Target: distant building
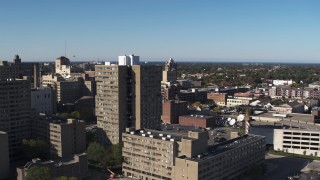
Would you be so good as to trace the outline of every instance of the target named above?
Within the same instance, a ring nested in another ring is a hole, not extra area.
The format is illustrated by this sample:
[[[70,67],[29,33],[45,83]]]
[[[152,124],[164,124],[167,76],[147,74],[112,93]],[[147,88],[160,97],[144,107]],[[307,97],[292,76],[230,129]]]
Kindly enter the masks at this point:
[[[6,132],[0,131],[0,152],[1,156],[0,161],[0,175],[1,179],[4,178],[6,178],[9,174],[10,163],[9,160],[9,151],[8,138],[8,134]]]
[[[55,73],[63,75],[62,74],[70,75],[71,74],[71,70],[70,61],[69,59],[63,56],[60,57],[55,60]]]
[[[188,102],[184,101],[172,100],[168,100],[170,101],[165,101],[162,106],[163,106],[162,111],[162,120],[164,123],[173,124],[178,124],[179,122],[179,116],[188,114]]]
[[[80,81],[57,81],[56,84],[57,103],[63,104],[68,103],[73,103],[79,99],[82,95],[82,87],[83,83]]]
[[[179,94],[178,95],[179,100],[183,101],[194,102],[196,101],[205,102],[207,101],[207,91],[205,90],[200,90],[193,88],[190,90],[180,90]]]
[[[26,177],[30,168],[35,166],[42,167],[47,167],[51,170],[52,174],[52,175],[55,179],[61,177],[61,176],[70,177],[75,177],[78,179],[83,179],[87,177],[88,175],[88,163],[87,156],[84,152],[83,154],[77,154],[71,159],[64,159],[53,161],[52,160],[46,161],[42,161],[39,159],[34,159],[26,164],[25,166],[17,168],[17,180],[26,180]]]
[[[226,106],[227,102],[227,94],[225,93],[215,93],[209,92],[211,93],[207,93],[207,99],[209,100],[213,100],[216,105],[221,106]]]
[[[40,138],[46,141],[50,144],[50,152],[53,158],[61,157],[63,158],[72,156],[77,153],[83,153],[86,149],[86,143],[85,122],[83,121],[73,119],[69,119],[65,122],[60,120],[53,120],[49,118],[43,117],[35,117],[32,122],[32,136],[35,138]]]
[[[132,54],[132,55],[119,56],[118,59],[118,63],[120,66],[123,65],[131,65],[129,66],[135,65],[139,65],[140,63],[139,56],[136,56]]]
[[[123,133],[123,154],[124,160],[122,167],[125,176],[144,180],[151,179],[163,179],[167,180],[172,179],[178,180],[187,179],[203,179],[207,180],[218,179],[233,179],[238,178],[244,173],[253,167],[262,163],[265,157],[265,144],[264,137],[250,135],[237,138],[212,146],[208,146],[208,133],[205,131],[189,131],[187,135],[178,134],[176,133],[172,134],[164,131],[146,130],[133,130],[127,129],[127,133]]]
[[[49,116],[56,112],[56,103],[54,93],[52,88],[48,87],[41,87],[43,88],[39,88],[33,89],[31,91],[31,108],[36,110],[40,112],[40,113],[44,113]]]
[[[290,85],[294,82],[291,80],[273,80],[273,85],[277,86],[282,85]]]
[[[173,82],[177,80],[177,62],[176,64],[172,58],[171,58],[165,63],[165,67],[163,72],[162,73],[162,82]]]

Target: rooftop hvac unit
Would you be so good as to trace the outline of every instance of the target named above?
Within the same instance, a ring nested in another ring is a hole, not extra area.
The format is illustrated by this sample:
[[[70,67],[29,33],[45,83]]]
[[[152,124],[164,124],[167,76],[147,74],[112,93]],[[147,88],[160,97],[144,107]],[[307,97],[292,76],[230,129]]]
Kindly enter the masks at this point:
[[[146,133],[150,135],[151,133],[152,132],[148,132]]]
[[[144,133],[144,130],[140,130],[140,133]]]
[[[163,137],[163,134],[159,134],[160,137]]]
[[[150,138],[153,138],[153,135],[149,135]]]
[[[166,140],[166,137],[162,137],[162,140]]]
[[[130,134],[135,134],[135,132],[133,131],[131,131]]]
[[[176,140],[172,138],[169,140],[173,142]]]
[[[171,138],[171,135],[167,135],[168,138]]]
[[[143,134],[141,135],[144,137],[147,135]]]

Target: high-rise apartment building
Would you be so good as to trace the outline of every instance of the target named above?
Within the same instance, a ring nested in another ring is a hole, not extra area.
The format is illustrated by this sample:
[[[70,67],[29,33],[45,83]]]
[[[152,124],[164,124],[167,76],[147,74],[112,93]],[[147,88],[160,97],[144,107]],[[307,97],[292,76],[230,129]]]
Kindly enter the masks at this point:
[[[161,108],[160,79],[161,81],[161,67],[155,66],[140,66],[136,65],[132,66],[104,65],[96,65],[96,78],[97,84],[96,107],[96,113],[98,126],[104,130],[111,143],[114,144],[121,142],[121,133],[124,132],[126,127],[160,128]]]
[[[15,160],[20,158],[22,154],[19,152],[22,139],[30,137],[30,127],[31,129],[30,122],[31,103],[30,96],[30,82],[26,80],[21,80],[9,79],[7,80],[1,80],[0,83],[0,130],[4,131],[8,133],[9,145],[10,156],[10,160]]]

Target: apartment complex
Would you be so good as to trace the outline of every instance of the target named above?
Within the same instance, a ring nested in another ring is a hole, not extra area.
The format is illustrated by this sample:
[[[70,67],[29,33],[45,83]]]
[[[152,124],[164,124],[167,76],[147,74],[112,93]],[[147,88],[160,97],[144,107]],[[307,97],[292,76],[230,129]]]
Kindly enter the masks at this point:
[[[124,155],[123,171],[126,176],[145,180],[150,179],[164,179],[169,180],[173,179],[177,180],[182,179],[232,179],[238,177],[246,171],[254,166],[263,163],[265,152],[265,144],[264,137],[249,135],[230,140],[220,144],[212,146],[207,146],[208,133],[204,131],[189,131],[187,135],[167,133],[163,131],[149,130],[134,130],[128,128],[125,134],[123,132],[123,157]]]
[[[30,82],[26,80],[19,80],[9,79],[7,80],[0,80],[0,130],[4,131],[8,133],[9,144],[10,160],[15,160],[21,158],[21,152],[19,152],[22,139],[30,137],[30,114],[31,110],[30,89]]]
[[[133,127],[160,128],[161,108],[161,91],[160,87],[161,73],[161,67],[155,66],[140,66],[136,65],[132,66],[104,65],[96,65],[96,78],[97,84],[96,107],[96,114],[98,127],[103,128],[110,142],[114,144],[121,142],[121,133],[124,132],[126,127]]]
[[[32,136],[36,138],[40,138],[46,140],[50,145],[50,151],[52,158],[65,157],[69,157],[77,153],[81,153],[85,151],[86,147],[86,142],[85,123],[84,121],[72,119],[68,119],[66,122],[61,120],[53,120],[47,117],[41,117],[43,118],[36,117],[32,122]]]

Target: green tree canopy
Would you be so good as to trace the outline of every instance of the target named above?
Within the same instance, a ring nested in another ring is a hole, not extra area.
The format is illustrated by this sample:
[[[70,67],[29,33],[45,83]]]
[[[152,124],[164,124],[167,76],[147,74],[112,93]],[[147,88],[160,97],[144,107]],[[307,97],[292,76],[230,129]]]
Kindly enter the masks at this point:
[[[105,150],[104,146],[98,143],[94,142],[92,143],[90,143],[87,149],[87,152],[88,160],[94,163],[100,163],[103,158],[105,151]]]
[[[79,111],[72,111],[74,112],[70,113],[69,117],[72,118],[77,119],[81,119],[81,115]]]
[[[28,172],[26,178],[26,180],[48,180],[52,179],[52,174],[51,170],[47,167],[42,167],[34,166],[30,168],[29,167]]]

